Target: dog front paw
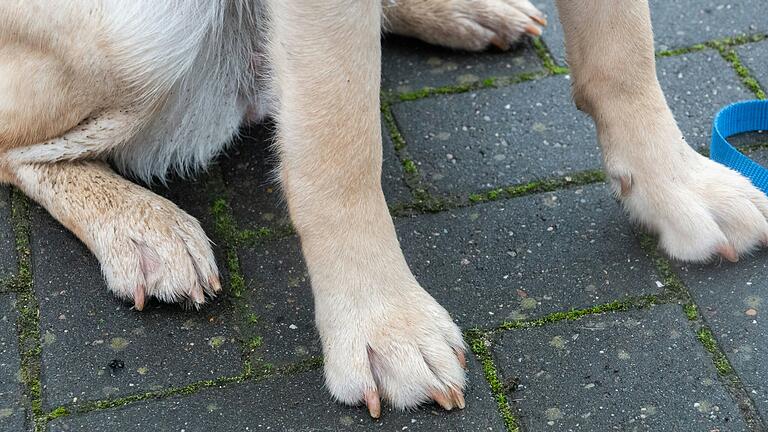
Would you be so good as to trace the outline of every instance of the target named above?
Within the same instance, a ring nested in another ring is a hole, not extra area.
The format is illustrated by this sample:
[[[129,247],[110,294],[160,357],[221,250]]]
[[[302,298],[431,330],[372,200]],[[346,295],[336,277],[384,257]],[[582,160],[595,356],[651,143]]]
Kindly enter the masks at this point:
[[[397,0],[388,2],[384,0],[385,28],[395,33],[418,38],[433,44],[473,51],[483,50],[491,44],[505,50],[525,33],[539,36],[546,21],[542,13],[527,0]]]
[[[624,168],[618,171],[609,172],[614,190],[621,199],[632,217],[659,234],[660,247],[673,258],[685,261],[700,262],[707,261],[718,255],[734,262],[742,255],[768,242],[768,198],[747,179],[740,174],[697,153],[684,144],[653,161],[648,159],[653,152],[646,152],[644,162],[624,164]]]
[[[419,286],[415,285],[394,295],[383,296],[378,291],[361,298],[340,297],[316,299],[317,319],[323,347],[326,385],[333,397],[342,403],[355,405],[365,402],[372,417],[379,417],[382,399],[398,409],[412,408],[432,399],[445,409],[464,408],[465,366],[465,347],[461,332],[444,309]]]
[[[213,296],[221,290],[217,268],[209,240],[197,220],[171,202],[148,191],[142,191],[122,208],[89,225],[90,247],[101,263],[103,273],[109,288],[117,297],[134,302],[136,310],[142,310],[146,300],[153,297],[165,302],[182,302],[197,307],[204,303],[206,295]]]

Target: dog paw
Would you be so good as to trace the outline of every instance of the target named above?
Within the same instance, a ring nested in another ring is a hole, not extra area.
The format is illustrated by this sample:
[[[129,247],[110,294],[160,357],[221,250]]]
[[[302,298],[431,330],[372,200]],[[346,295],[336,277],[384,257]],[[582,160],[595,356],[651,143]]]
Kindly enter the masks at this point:
[[[538,37],[542,32],[542,27],[547,24],[543,14],[527,0],[393,0],[384,4],[385,28],[394,33],[418,38],[433,44],[473,51],[478,51],[493,45],[501,49],[508,49],[510,45],[526,33]]]
[[[125,300],[133,301],[137,310],[142,310],[147,299],[153,297],[165,302],[179,302],[197,307],[205,303],[206,295],[213,296],[221,290],[216,262],[209,241],[198,221],[168,200],[146,191],[136,198],[126,210],[92,225],[93,252],[98,257],[109,289],[116,295]]]
[[[609,171],[613,188],[632,217],[658,233],[661,248],[673,258],[684,261],[703,262],[710,260],[718,255],[730,261],[737,261],[738,257],[768,243],[768,198],[747,179],[738,173],[695,152],[683,143],[685,148],[679,151],[670,151],[665,162],[626,164],[625,169]]]
[[[464,409],[465,366],[465,347],[461,333],[448,314],[432,297],[417,285],[395,296],[379,296],[375,294],[355,300],[337,297],[326,299],[320,297],[316,300],[318,328],[323,344],[326,386],[336,400],[353,406],[365,402],[372,417],[380,417],[381,401],[385,401],[397,409],[413,408],[432,399],[445,409]]]

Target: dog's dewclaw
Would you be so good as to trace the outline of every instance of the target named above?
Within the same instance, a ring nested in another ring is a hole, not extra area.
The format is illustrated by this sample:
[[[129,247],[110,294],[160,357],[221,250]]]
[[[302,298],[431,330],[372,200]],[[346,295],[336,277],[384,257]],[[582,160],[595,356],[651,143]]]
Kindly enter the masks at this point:
[[[380,402],[378,391],[375,389],[371,390],[366,390],[364,396],[365,402],[368,409],[369,413],[372,418],[379,418],[381,413]]]
[[[448,411],[452,410],[454,405],[449,397],[441,391],[437,390],[432,390],[431,395],[432,399],[440,406],[444,409]]]
[[[145,302],[145,291],[143,285],[140,285],[135,288],[134,293],[134,308],[139,311],[143,310]]]
[[[621,176],[620,178],[621,190],[621,196],[624,197],[628,196],[630,194],[632,185],[632,181],[631,176]]]

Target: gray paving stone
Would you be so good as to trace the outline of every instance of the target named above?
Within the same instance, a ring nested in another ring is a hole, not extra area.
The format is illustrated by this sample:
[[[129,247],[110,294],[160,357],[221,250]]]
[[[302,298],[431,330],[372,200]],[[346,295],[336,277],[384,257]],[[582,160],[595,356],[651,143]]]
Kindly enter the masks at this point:
[[[81,243],[40,208],[35,205],[32,210],[32,243],[34,284],[40,307],[40,322],[42,341],[42,371],[44,406],[49,409],[62,404],[117,397],[171,387],[176,387],[202,380],[241,373],[240,350],[230,308],[226,300],[215,300],[199,312],[182,310],[179,306],[150,303],[143,312],[137,312],[113,297],[106,289],[97,261]]]
[[[735,48],[743,64],[748,67],[753,75],[761,85],[764,91],[768,90],[768,40],[750,44]]]
[[[393,111],[408,145],[408,151],[415,161],[424,181],[432,186],[439,195],[465,195],[473,192],[596,168],[600,166],[599,151],[592,122],[586,115],[576,110],[570,99],[568,77],[555,76],[504,88],[429,98],[395,105]]]
[[[393,110],[408,145],[408,151],[416,162],[424,181],[439,195],[466,195],[473,192],[551,177],[568,175],[583,170],[600,168],[600,154],[592,121],[588,116],[577,111],[570,99],[569,80],[567,76],[556,76],[505,88],[434,97],[395,105]],[[659,60],[658,67],[661,82],[673,111],[689,143],[696,148],[708,145],[712,118],[721,107],[735,101],[752,98],[751,94],[742,87],[736,75],[718,54],[710,51]]]
[[[709,354],[700,346],[679,305],[664,305],[645,310],[593,316],[577,321],[563,321],[543,327],[506,332],[493,350],[504,380],[517,386],[509,394],[525,430],[600,431],[616,430],[629,431],[742,431],[746,429],[737,406],[720,383]]]
[[[679,56],[659,59],[657,63],[657,72],[660,83],[675,117],[689,144],[696,148],[708,147],[711,140],[712,121],[717,112],[728,104],[742,100],[753,99],[754,95],[744,87],[730,65],[715,51],[706,51]]]
[[[523,40],[506,52],[494,49],[479,53],[464,52],[430,45],[415,39],[389,35],[383,40],[382,69],[382,89],[401,93],[413,91],[428,87],[439,87],[476,82],[491,77],[507,77],[529,72],[542,70],[541,62],[527,40]]]
[[[418,280],[452,315],[462,328],[493,326],[504,320],[538,317],[552,312],[607,303],[628,296],[639,296],[658,292],[658,277],[648,257],[640,248],[618,206],[603,185],[520,198],[507,202],[495,202],[438,214],[396,220],[396,227],[407,259]],[[308,278],[297,240],[293,238],[242,251],[240,257],[250,294],[249,304],[260,317],[260,333],[264,338],[263,349],[258,353],[265,361],[283,364],[320,353],[318,337],[314,331],[312,298]]]
[[[479,364],[470,359],[469,385],[466,397],[467,408],[460,411],[445,412],[432,405],[407,413],[396,412],[385,407],[380,420],[372,421],[363,408],[342,406],[333,402],[323,387],[323,381],[320,370],[289,377],[274,378],[259,382],[249,382],[201,392],[191,396],[139,403],[119,409],[96,412],[80,417],[59,419],[49,425],[48,432],[112,430],[125,432],[155,430],[197,432],[207,432],[213,430],[240,431],[272,430],[289,432],[367,430],[392,431],[456,431],[501,432],[506,430],[498,414],[496,403],[483,378]]]
[[[27,412],[23,402],[24,398],[22,393],[21,376],[21,362],[18,347],[18,337],[16,323],[18,315],[15,309],[15,298],[13,294],[0,294],[0,430],[11,432],[28,430],[25,425]]]
[[[235,218],[242,227],[254,229],[265,227],[274,228],[291,224],[278,183],[273,178],[273,172],[277,165],[276,155],[268,148],[273,139],[270,131],[274,125],[265,126],[255,126],[242,131],[242,135],[219,161],[230,197],[230,202]],[[396,154],[388,130],[382,124],[383,140],[383,154],[382,185],[387,203],[392,204],[411,201],[410,193],[404,181],[402,166]]]
[[[15,240],[11,218],[11,206],[10,189],[7,187],[0,187],[0,280],[6,279],[16,274],[17,270],[17,258]]]
[[[768,17],[762,12],[765,6],[762,0],[753,0],[725,3],[720,0],[650,0],[655,46],[657,51],[686,47],[716,39],[748,34],[768,33]],[[545,31],[542,37],[559,64],[565,65],[565,51],[562,31],[555,6],[555,0],[536,0],[532,2],[545,12],[551,24]]]

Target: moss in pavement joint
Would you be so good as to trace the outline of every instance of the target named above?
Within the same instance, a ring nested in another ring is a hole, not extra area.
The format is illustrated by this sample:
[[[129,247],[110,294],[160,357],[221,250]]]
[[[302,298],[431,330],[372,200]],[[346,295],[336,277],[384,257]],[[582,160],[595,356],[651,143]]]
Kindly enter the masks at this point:
[[[566,74],[570,71],[568,68],[556,65],[552,56],[546,45],[541,38],[537,37],[532,39],[533,45],[537,55],[542,62],[546,70],[550,73],[554,75]]]
[[[603,172],[598,170],[592,170],[577,173],[564,177],[540,180],[518,185],[495,189],[484,193],[476,193],[469,195],[468,199],[470,203],[477,203],[518,197],[535,193],[550,192],[562,188],[570,186],[581,186],[605,181],[605,176]]]
[[[18,316],[17,322],[19,345],[21,356],[21,379],[26,388],[26,394],[31,402],[32,412],[35,423],[35,430],[42,430],[45,426],[45,418],[42,407],[41,378],[40,372],[41,364],[41,352],[39,310],[39,305],[34,292],[31,263],[29,206],[27,198],[18,190],[12,189],[11,217],[16,243],[16,250],[18,258],[18,273],[11,282],[13,289],[16,293]]]
[[[417,174],[417,169],[416,165],[414,161],[409,159],[407,159],[402,162],[404,172],[408,174]]]
[[[673,270],[671,264],[658,250],[657,239],[646,233],[639,234],[641,247],[651,258],[667,291],[678,300],[688,304],[693,304],[692,300],[688,291],[679,277]]]
[[[685,314],[689,321],[693,321],[697,320],[699,316],[698,313],[698,309],[696,305],[692,303],[688,303],[683,306],[683,309]]]
[[[482,80],[466,83],[437,87],[426,87],[415,91],[402,93],[397,96],[398,102],[409,102],[433,96],[440,95],[459,94],[477,90],[503,87],[521,83],[538,79],[553,74],[549,71],[541,71],[537,72],[528,72],[506,77],[490,77]]]
[[[733,369],[725,355],[718,345],[714,336],[710,329],[706,327],[703,327],[698,330],[697,335],[699,340],[708,352],[712,355],[715,366],[718,372],[722,376],[726,376],[733,373]]]
[[[649,307],[653,305],[661,303],[660,299],[652,295],[635,298],[630,298],[623,300],[619,300],[609,303],[581,309],[574,309],[566,311],[555,312],[537,319],[525,320],[507,321],[498,326],[497,330],[506,330],[539,327],[555,322],[571,320],[579,320],[586,316],[609,312],[625,311],[631,309],[640,309]]]
[[[753,93],[754,93],[757,99],[766,99],[766,93],[760,86],[758,82],[751,74],[750,70],[745,66],[744,66],[735,50],[731,49],[724,49],[720,51],[723,57],[733,68],[745,86]]]
[[[465,336],[472,351],[480,361],[486,380],[497,403],[500,415],[501,415],[508,432],[515,432],[519,431],[518,422],[511,409],[505,393],[505,386],[497,369],[493,360],[490,350],[490,342],[485,334],[478,330],[469,330]]]

